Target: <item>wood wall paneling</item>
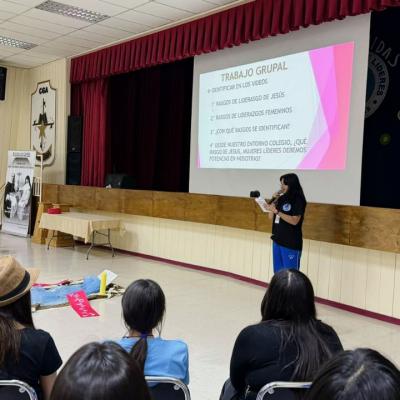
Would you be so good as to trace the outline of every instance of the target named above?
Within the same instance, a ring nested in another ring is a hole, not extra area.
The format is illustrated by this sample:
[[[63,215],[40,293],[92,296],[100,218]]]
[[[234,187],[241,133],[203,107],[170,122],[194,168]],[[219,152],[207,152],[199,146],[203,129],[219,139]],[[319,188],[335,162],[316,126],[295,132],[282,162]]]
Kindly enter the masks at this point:
[[[77,207],[144,216],[199,223],[262,232],[268,235],[271,231],[272,224],[267,215],[261,211],[253,199],[233,197],[182,193],[96,188],[77,186],[55,185],[45,184],[43,190],[43,201],[58,202],[68,204]],[[396,253],[400,253],[400,210],[310,203],[307,208],[303,229],[304,239],[341,245],[348,245],[357,247]],[[313,273],[314,254],[307,260]],[[314,252],[314,244],[310,244],[310,252]],[[333,299],[340,295],[334,290]],[[348,268],[354,268],[355,264]],[[349,293],[345,293],[346,299]]]
[[[42,199],[46,199],[46,202],[51,203],[58,203],[59,201],[59,191],[63,188],[58,185],[49,184],[45,184],[42,188],[43,192],[42,193]]]
[[[58,201],[61,203],[65,204],[69,204],[73,206],[75,206],[75,187],[77,186],[69,185],[51,185],[45,184],[44,187],[51,186],[58,186],[59,190],[58,191]]]
[[[269,218],[269,213],[265,213],[261,211],[260,207],[256,204],[255,209],[255,230],[262,232],[271,233],[272,231],[272,219]]]
[[[153,192],[151,191],[130,190],[126,189],[124,190],[116,189],[122,191],[122,208],[121,212],[128,214],[131,214],[145,216],[153,216]]]
[[[185,220],[186,194],[182,193],[160,192],[155,191],[153,194],[153,216],[156,217],[169,219],[180,220]]]
[[[108,211],[113,212],[122,212],[123,204],[123,199],[124,191],[119,189],[114,189],[96,188],[95,193],[94,205],[96,210]]]
[[[74,199],[73,206],[90,210],[96,210],[96,193],[98,188],[91,187],[85,186],[74,186],[73,192],[74,194]],[[115,206],[117,207],[117,203]],[[115,210],[118,211],[118,209]],[[107,189],[102,189],[105,190]]]
[[[216,224],[231,227],[245,229],[254,230],[256,225],[255,222],[256,205],[253,199],[241,198],[218,196],[218,204]]]
[[[350,216],[352,212],[352,207],[348,206],[332,205],[327,204],[309,203],[306,210],[303,226],[303,232],[304,236],[312,240],[317,240],[341,244],[349,244],[350,232]]]
[[[366,207],[352,207],[353,211],[351,221],[351,228],[350,245],[358,247],[395,252],[400,252],[400,210],[396,209],[390,209]]]
[[[197,194],[190,194],[190,193],[185,196],[186,200],[185,207],[185,220],[194,222],[210,224],[215,225],[217,220],[218,200],[218,196],[205,195]]]

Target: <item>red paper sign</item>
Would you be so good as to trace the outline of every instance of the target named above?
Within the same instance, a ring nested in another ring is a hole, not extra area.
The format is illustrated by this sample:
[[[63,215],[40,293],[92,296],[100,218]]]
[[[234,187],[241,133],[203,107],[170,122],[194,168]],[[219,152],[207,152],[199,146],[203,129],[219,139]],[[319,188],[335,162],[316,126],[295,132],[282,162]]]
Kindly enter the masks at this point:
[[[92,317],[99,316],[96,310],[93,309],[90,304],[84,291],[82,290],[67,295],[68,301],[77,314],[82,318]]]

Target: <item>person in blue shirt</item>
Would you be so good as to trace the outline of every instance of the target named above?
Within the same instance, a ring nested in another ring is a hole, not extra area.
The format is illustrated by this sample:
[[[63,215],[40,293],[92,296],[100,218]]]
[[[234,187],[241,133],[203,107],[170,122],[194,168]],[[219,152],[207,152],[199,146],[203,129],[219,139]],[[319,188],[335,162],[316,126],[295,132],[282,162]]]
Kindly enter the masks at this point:
[[[161,326],[165,313],[165,296],[160,286],[155,282],[149,279],[141,279],[135,281],[129,285],[122,299],[122,306],[123,316],[128,332],[126,336],[116,342],[129,353],[138,363],[144,372],[144,376],[160,376],[178,378],[186,384],[189,384],[188,354],[188,347],[183,341],[177,340],[165,340],[160,337]],[[159,336],[155,336],[157,332]]]

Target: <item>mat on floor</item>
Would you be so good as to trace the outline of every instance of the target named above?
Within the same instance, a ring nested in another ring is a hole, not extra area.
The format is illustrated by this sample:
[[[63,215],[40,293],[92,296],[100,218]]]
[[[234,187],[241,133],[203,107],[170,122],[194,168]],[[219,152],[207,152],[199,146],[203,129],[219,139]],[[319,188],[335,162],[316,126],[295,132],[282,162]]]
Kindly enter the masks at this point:
[[[37,285],[31,288],[31,299],[33,311],[58,307],[69,306],[67,295],[78,291],[83,290],[89,300],[104,298],[110,298],[124,293],[124,288],[116,284],[112,283],[107,286],[106,295],[99,295],[100,285],[100,279],[96,276],[88,276],[76,281],[64,280],[58,284],[50,285]]]

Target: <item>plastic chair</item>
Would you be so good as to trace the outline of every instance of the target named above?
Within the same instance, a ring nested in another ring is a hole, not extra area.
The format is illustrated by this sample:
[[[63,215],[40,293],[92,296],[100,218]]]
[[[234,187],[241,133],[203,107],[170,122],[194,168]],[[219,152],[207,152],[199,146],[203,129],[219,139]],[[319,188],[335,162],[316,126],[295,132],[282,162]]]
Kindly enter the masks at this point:
[[[17,380],[0,380],[0,398],[6,400],[38,400],[37,394],[33,388],[29,385],[24,382]]]
[[[275,389],[307,389],[311,387],[312,382],[284,382],[278,381],[276,382],[271,382],[263,386],[259,391],[257,395],[256,400],[263,400],[266,394],[272,395],[275,393]],[[279,397],[284,398],[288,398],[292,395],[291,397],[295,397],[293,393],[289,391],[285,390],[285,395]]]
[[[186,384],[180,380],[176,378],[169,377],[151,376],[145,376],[145,380],[149,385],[149,389],[153,399],[156,400],[191,400],[190,392]]]

